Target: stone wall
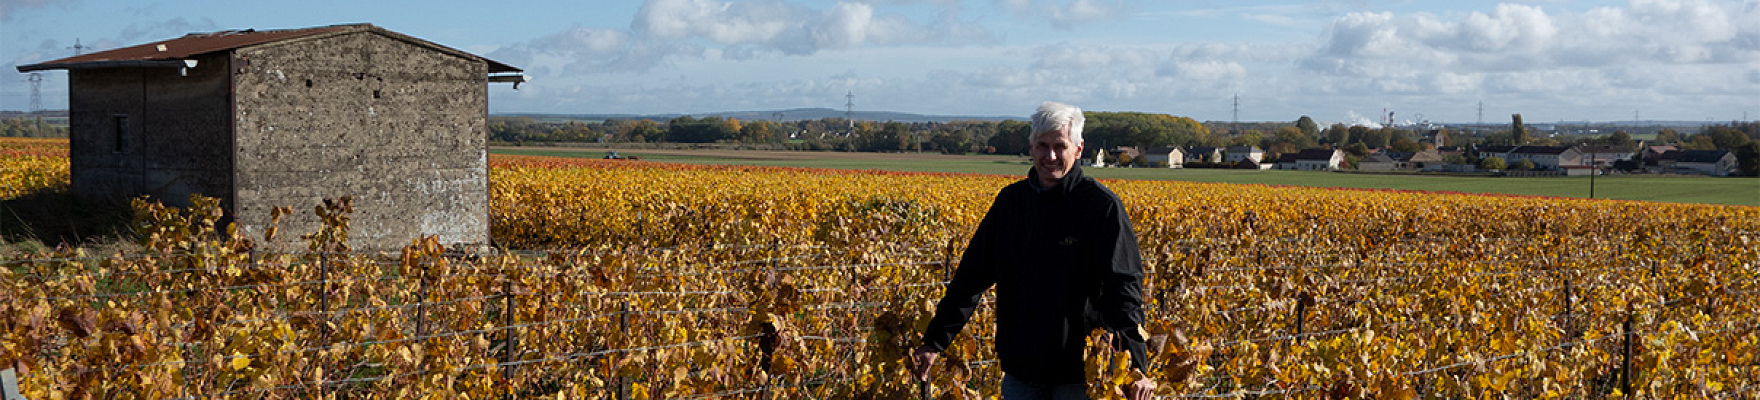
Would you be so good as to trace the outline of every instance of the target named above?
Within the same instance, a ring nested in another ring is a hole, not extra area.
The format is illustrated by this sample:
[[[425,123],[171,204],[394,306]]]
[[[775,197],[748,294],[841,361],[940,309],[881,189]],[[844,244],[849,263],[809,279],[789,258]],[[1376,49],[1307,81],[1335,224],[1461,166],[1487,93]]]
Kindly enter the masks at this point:
[[[280,229],[289,240],[318,228],[312,209],[324,198],[353,196],[356,211],[351,220],[350,243],[357,249],[397,249],[419,235],[437,235],[443,243],[488,244],[488,198],[486,149],[487,67],[483,61],[440,51],[391,35],[370,30],[280,42],[235,50],[235,92],[237,219],[242,232],[259,236],[267,227],[272,206],[291,206],[296,213],[283,219]]]

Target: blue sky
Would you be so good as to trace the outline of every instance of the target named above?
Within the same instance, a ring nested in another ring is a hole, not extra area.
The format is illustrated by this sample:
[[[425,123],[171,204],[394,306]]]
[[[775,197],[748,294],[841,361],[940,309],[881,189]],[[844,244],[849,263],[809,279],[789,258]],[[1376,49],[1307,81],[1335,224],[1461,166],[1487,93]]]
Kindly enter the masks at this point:
[[[1519,112],[1528,122],[1646,120],[1723,121],[1760,118],[1760,0],[1494,1],[944,0],[809,1],[805,0],[701,0],[468,2],[448,0],[408,1],[0,0],[0,109],[21,110],[29,106],[29,85],[14,67],[73,55],[74,40],[97,51],[215,30],[296,28],[346,23],[370,23],[522,67],[535,80],[515,90],[504,84],[491,85],[491,112],[602,113],[694,113],[842,106],[853,91],[857,109],[963,115],[1024,115],[1042,100],[1066,101],[1089,110],[1167,113],[1205,120],[1230,120],[1234,95],[1239,95],[1241,120],[1293,120],[1304,114],[1325,122],[1368,122],[1392,110],[1397,121],[1475,122],[1482,101],[1486,122],[1502,122]],[[44,73],[44,108],[65,108],[66,74]]]

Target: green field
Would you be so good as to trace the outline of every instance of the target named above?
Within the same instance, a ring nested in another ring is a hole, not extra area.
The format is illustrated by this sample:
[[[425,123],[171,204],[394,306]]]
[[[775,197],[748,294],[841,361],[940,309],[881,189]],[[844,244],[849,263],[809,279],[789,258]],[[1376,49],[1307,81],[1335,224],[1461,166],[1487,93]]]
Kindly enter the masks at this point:
[[[1218,169],[1097,168],[1086,170],[1089,175],[1101,178],[1192,181],[1295,186],[1464,192],[1590,198],[1591,179],[1587,177],[1520,178],[1472,176],[1399,175],[1294,171],[1257,171]],[[712,165],[750,165],[845,169],[1022,175],[1027,167],[1027,159],[1021,156],[862,153],[711,150],[619,150],[619,155],[640,157],[643,161],[654,161]],[[1594,198],[1645,201],[1760,206],[1760,179],[1638,175],[1634,176],[1614,175],[1593,178]],[[604,157],[605,149],[524,148],[494,148],[490,153],[497,154],[595,158]]]

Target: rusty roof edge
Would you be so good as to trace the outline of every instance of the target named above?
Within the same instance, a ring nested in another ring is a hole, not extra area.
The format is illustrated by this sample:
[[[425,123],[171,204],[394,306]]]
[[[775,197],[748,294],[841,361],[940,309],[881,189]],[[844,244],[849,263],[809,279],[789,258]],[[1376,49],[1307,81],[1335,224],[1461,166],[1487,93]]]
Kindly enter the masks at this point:
[[[229,30],[201,33],[191,33],[179,37],[121,48],[128,49],[159,45],[196,36],[212,36],[241,33],[278,33],[298,31],[312,31],[308,34],[281,38],[264,42],[245,44],[196,53],[182,54],[173,54],[163,60],[167,60],[249,48],[272,47],[278,45],[360,32],[369,32],[464,58],[485,61],[489,73],[524,72],[519,68],[468,52],[393,31],[368,23],[351,23],[305,28],[266,30]],[[38,63],[16,66],[18,72],[26,72],[61,69],[139,66],[127,60],[91,60],[67,62],[91,55],[70,57]],[[114,49],[96,54],[118,50]]]
[[[37,64],[17,66],[18,72],[28,72],[59,69],[64,70],[123,67],[189,67],[183,60],[114,60],[112,61],[97,61],[66,63],[62,63],[51,65]]]
[[[145,43],[133,46],[129,46],[20,66],[15,67],[21,72],[62,69],[136,66],[131,61],[167,61],[235,50],[239,48],[249,47],[255,44],[246,44],[227,47],[219,47],[197,52],[173,52],[161,57],[129,58],[119,59],[87,59],[97,56],[153,46],[161,46],[182,40],[209,38],[218,36],[245,33],[261,34],[288,33],[299,31],[313,31],[308,34],[279,39],[286,40],[324,33],[323,30],[370,24],[341,24],[318,27],[262,30],[251,29],[235,30],[224,30],[209,32],[195,32],[172,38]]]

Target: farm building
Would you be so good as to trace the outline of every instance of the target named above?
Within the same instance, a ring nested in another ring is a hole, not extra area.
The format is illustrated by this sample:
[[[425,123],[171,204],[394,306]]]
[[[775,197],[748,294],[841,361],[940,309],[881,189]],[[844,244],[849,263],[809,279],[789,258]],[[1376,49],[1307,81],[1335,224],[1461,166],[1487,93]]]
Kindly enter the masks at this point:
[[[1169,146],[1149,148],[1144,155],[1145,159],[1151,167],[1182,168],[1185,161],[1184,151],[1178,147]]]
[[[1187,163],[1219,163],[1223,161],[1224,153],[1224,148],[1216,147],[1194,146],[1187,149],[1184,153]]]
[[[1385,153],[1378,153],[1364,157],[1357,162],[1357,169],[1362,171],[1385,172],[1389,172],[1398,169],[1399,161],[1389,154]]]
[[[299,29],[197,33],[173,39],[18,67],[19,71],[68,70],[69,79],[71,178],[75,194],[118,199],[146,194],[170,205],[185,205],[192,194],[221,198],[227,214],[244,233],[259,237],[269,225],[272,207],[289,206],[297,211],[279,224],[287,239],[317,229],[319,222],[308,210],[325,198],[352,196],[355,210],[350,223],[350,243],[357,249],[399,248],[418,235],[432,235],[449,244],[488,244],[487,84],[525,80],[519,68],[368,24],[352,24]]]
[[[1729,176],[1738,169],[1739,164],[1733,152],[1726,150],[1686,150],[1677,151],[1673,158],[1673,167],[1680,171],[1688,171],[1713,176]]]
[[[1318,171],[1339,171],[1345,160],[1343,151],[1335,149],[1305,149],[1292,155],[1285,154],[1279,161],[1278,168],[1282,169]]]
[[[1229,146],[1224,149],[1224,162],[1232,164],[1237,163],[1242,160],[1250,160],[1257,163],[1263,160],[1264,155],[1264,151],[1256,146]]]
[[[1507,165],[1513,166],[1520,161],[1525,160],[1532,162],[1537,170],[1557,170],[1566,165],[1583,165],[1583,154],[1574,148],[1553,146],[1483,146],[1478,149],[1481,158],[1503,158]]]

